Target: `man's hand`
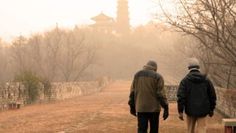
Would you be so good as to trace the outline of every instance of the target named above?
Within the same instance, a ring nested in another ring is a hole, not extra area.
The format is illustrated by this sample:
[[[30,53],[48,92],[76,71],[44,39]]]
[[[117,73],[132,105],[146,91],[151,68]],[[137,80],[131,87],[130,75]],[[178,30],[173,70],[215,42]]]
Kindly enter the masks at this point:
[[[209,115],[211,118],[214,114],[214,111],[210,111]]]
[[[130,110],[130,114],[133,114],[131,115],[136,116],[136,112],[135,108],[131,108]]]
[[[184,113],[179,113],[179,119],[183,121],[184,121],[183,114]]]
[[[167,107],[165,110],[164,108],[163,119],[164,120],[166,120],[167,119],[169,115],[169,111]]]

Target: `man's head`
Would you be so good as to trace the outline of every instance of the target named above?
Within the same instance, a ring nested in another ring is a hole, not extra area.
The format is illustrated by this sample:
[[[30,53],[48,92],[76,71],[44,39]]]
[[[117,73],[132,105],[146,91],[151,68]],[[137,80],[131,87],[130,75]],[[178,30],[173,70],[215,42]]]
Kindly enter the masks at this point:
[[[199,70],[200,68],[200,64],[198,60],[199,59],[194,58],[190,58],[188,64],[188,68],[190,71],[193,70]]]
[[[143,67],[146,69],[157,71],[157,63],[155,61],[151,60],[149,61],[148,61],[146,65]]]

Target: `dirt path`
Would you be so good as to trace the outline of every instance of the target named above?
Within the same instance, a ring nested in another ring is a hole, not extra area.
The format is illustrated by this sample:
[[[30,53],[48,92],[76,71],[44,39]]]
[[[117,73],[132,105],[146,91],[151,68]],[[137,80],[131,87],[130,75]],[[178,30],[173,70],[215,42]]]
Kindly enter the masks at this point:
[[[99,93],[58,102],[54,103],[37,105],[28,106],[23,108],[19,110],[5,111],[0,113],[0,133],[136,133],[136,119],[129,114],[129,109],[127,103],[129,91],[130,82],[121,81],[117,81],[109,86]],[[160,129],[160,133],[185,133],[185,122],[182,122],[177,119],[176,106],[173,102],[170,106],[170,116],[166,122],[161,120]],[[214,118],[208,120],[208,133],[221,133],[222,131],[221,118],[218,114],[214,116]]]

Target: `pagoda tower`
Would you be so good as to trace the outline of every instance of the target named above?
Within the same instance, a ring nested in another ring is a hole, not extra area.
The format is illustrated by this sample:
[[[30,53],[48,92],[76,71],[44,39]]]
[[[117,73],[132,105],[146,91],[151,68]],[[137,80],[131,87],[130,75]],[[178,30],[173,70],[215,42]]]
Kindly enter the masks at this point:
[[[113,18],[106,15],[102,12],[100,14],[92,18],[91,18],[94,22],[95,20],[95,24],[91,25],[95,30],[100,32],[111,33],[113,31],[114,25],[115,22],[114,22]]]
[[[116,29],[117,27],[117,33],[120,34],[128,34],[130,30],[129,17],[128,4],[128,0],[118,0],[117,7],[117,24]]]

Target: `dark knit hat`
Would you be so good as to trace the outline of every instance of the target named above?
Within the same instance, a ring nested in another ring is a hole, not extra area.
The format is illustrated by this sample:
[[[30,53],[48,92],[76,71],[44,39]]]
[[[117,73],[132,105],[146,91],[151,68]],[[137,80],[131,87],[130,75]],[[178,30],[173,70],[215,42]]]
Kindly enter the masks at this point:
[[[157,68],[157,63],[155,61],[151,60],[149,61],[148,61],[146,65],[145,64],[144,68],[152,69],[150,70],[155,70],[156,72]]]

